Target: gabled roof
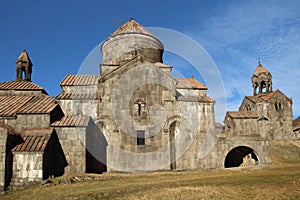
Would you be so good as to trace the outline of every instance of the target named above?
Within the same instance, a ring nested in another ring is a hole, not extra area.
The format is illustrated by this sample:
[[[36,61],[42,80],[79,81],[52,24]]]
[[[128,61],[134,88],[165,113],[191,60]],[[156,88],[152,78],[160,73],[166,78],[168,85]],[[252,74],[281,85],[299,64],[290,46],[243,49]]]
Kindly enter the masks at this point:
[[[179,89],[194,89],[203,90],[207,90],[207,86],[204,85],[198,81],[193,77],[191,78],[175,78],[176,82],[177,80],[176,88]]]
[[[98,79],[101,77],[98,75],[89,75],[71,74],[67,74],[65,78],[61,81],[60,86],[82,86],[93,85],[97,85],[98,81]]]
[[[46,93],[44,89],[41,87],[31,82],[27,81],[12,81],[8,82],[1,82],[0,85],[0,90],[27,90],[25,91],[31,90],[44,91],[42,92]]]
[[[275,89],[277,90],[267,93],[261,94],[254,96],[246,96],[244,97],[250,100],[255,103],[256,103],[260,100],[269,101],[275,94],[279,93],[285,97],[291,102],[292,102],[292,99],[287,97],[285,94],[278,89]]]
[[[76,115],[74,116],[64,116],[62,119],[51,124],[52,127],[87,127],[90,119],[90,117],[85,115]]]
[[[53,129],[51,128],[48,128],[44,129],[37,129],[25,130],[22,134],[22,136],[23,142],[14,147],[12,151],[15,152],[43,152],[45,149],[53,131]]]
[[[256,69],[253,75],[253,76],[257,76],[262,73],[266,74],[270,74],[270,72],[264,67],[259,63],[259,64]]]
[[[128,33],[136,33],[148,35],[154,37],[154,36],[141,25],[132,18],[130,18],[127,22],[119,27],[115,32],[110,35],[110,38],[115,36],[118,35]]]
[[[55,99],[60,100],[101,100],[101,97],[96,94],[87,94],[79,93],[81,94],[74,93],[76,94],[70,93],[62,93],[58,94],[55,98]]]
[[[49,113],[59,104],[57,104],[55,99],[54,98],[47,95],[44,95],[40,96],[35,96],[33,97],[16,112],[19,114],[44,114]]]
[[[30,96],[0,96],[0,116],[3,117],[7,117],[14,116],[18,110],[19,110],[29,101],[34,97]]]
[[[228,116],[234,119],[241,119],[258,118],[258,116],[256,112],[250,111],[228,111],[226,114],[226,116]]]
[[[0,116],[5,117],[11,117],[17,114],[44,114],[49,113],[59,104],[57,104],[55,99],[47,95],[44,94],[40,96],[0,96]]]

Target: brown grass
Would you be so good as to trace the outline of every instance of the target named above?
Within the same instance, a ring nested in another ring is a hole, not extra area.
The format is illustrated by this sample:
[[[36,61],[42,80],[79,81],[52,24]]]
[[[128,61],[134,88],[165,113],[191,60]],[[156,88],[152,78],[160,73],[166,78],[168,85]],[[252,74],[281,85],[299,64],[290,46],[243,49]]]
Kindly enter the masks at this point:
[[[275,166],[270,168],[253,168],[223,169],[200,171],[174,172],[158,172],[143,174],[110,174],[94,175],[100,180],[94,180],[87,182],[81,182],[73,184],[44,186],[37,186],[17,191],[9,192],[9,194],[0,196],[0,199],[163,199],[255,199],[300,199],[300,146],[300,141],[277,141],[271,143],[271,157]]]

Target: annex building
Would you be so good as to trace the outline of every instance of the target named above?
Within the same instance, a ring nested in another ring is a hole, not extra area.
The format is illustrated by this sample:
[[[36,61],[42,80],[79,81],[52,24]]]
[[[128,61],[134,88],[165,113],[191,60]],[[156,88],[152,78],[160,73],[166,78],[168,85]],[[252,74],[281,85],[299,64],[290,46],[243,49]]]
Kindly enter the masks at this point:
[[[245,97],[238,111],[228,111],[224,119],[224,126],[218,125],[215,121],[214,105],[215,101],[207,95],[208,87],[193,78],[175,78],[171,76],[172,66],[163,62],[164,45],[158,39],[132,18],[107,38],[101,46],[102,58],[99,75],[89,75],[67,74],[60,84],[62,91],[55,97],[49,96],[45,89],[33,83],[31,79],[33,65],[25,49],[16,60],[16,80],[0,83],[0,187],[5,189],[9,186],[21,186],[46,179],[52,176],[60,176],[64,174],[114,172],[141,172],[163,170],[177,170],[206,169],[255,165],[271,165],[269,153],[269,140],[278,140],[295,139],[292,124],[292,100],[279,90],[273,90],[271,73],[259,63],[251,79],[253,87],[252,96]]]

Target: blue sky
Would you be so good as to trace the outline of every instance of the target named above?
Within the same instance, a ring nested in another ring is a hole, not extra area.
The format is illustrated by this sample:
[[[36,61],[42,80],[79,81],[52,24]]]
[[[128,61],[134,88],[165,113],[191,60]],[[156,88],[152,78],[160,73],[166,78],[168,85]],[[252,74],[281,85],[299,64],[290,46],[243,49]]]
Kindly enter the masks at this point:
[[[217,66],[225,86],[226,110],[237,110],[242,100],[245,95],[252,95],[251,81],[250,79],[257,65],[257,58],[261,57],[261,63],[273,74],[273,89],[278,88],[288,96],[293,98],[294,117],[300,116],[300,96],[299,89],[300,81],[299,77],[300,73],[300,1],[207,1],[159,1],[155,0],[149,1],[92,1],[88,0],[82,1],[39,1],[35,0],[21,1],[1,0],[0,5],[0,50],[1,68],[0,81],[9,81],[15,79],[15,60],[22,50],[26,48],[34,65],[33,74],[33,82],[45,88],[51,96],[56,96],[60,91],[59,82],[69,73],[76,73],[89,52],[105,39],[122,24],[132,17],[146,27],[160,27],[178,31],[187,35],[202,45]],[[163,62],[185,69],[188,63],[167,53]],[[188,70],[184,70],[184,76],[190,77],[194,72]],[[221,122],[224,117],[219,114],[215,118]],[[97,70],[99,66],[91,66]]]

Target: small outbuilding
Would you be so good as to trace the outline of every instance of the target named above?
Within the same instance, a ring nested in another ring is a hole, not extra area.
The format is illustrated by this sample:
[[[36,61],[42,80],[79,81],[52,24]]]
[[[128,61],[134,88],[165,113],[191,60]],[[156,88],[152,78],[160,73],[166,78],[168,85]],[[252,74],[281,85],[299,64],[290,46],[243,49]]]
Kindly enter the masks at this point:
[[[60,176],[64,174],[64,168],[68,165],[62,149],[55,130],[52,128],[47,128],[45,129],[41,129],[25,130],[22,135],[23,142],[19,144],[12,149],[13,157],[13,169],[12,186],[22,186],[36,182],[39,182],[52,176]]]

